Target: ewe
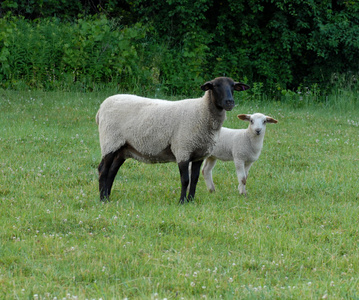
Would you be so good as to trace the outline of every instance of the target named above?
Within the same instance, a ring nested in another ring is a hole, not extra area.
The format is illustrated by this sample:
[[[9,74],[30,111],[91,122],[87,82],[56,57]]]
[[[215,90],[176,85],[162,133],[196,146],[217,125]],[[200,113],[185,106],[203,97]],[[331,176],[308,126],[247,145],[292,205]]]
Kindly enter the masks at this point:
[[[212,170],[216,163],[217,159],[224,161],[234,161],[239,184],[238,187],[239,193],[246,195],[246,191],[245,187],[250,167],[259,157],[262,149],[266,127],[266,123],[277,123],[278,121],[272,118],[259,113],[251,115],[243,114],[237,116],[240,120],[250,121],[249,125],[247,129],[231,129],[223,127],[220,131],[220,134],[212,151],[209,157],[205,159],[202,171],[207,187],[210,192],[214,192],[215,189],[212,177]]]
[[[180,203],[193,200],[202,162],[204,158],[210,154],[220,129],[226,116],[226,111],[232,110],[234,106],[233,91],[243,91],[249,89],[248,85],[238,82],[234,82],[231,78],[220,77],[203,84],[200,88],[206,93],[201,98],[176,101],[170,101],[145,98],[133,95],[117,95],[107,98],[101,105],[96,117],[96,121],[99,127],[99,134],[102,158],[98,168],[99,174],[99,184],[100,198],[103,202],[109,198],[114,179],[119,169],[127,158],[131,158],[148,163],[176,162],[179,167],[182,188],[181,190]],[[190,175],[188,169],[190,161],[192,164],[192,170]],[[191,182],[187,198],[186,192],[191,178]]]

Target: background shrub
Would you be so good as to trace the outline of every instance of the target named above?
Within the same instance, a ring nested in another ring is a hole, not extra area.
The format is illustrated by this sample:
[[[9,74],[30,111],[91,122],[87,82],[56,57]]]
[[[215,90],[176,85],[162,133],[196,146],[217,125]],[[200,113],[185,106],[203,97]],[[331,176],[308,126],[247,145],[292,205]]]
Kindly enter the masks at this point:
[[[314,1],[310,0],[259,0],[227,0],[219,2],[207,0],[172,0],[160,1],[148,0],[118,1],[114,0],[70,2],[69,0],[44,2],[40,0],[25,1],[6,0],[1,3],[0,36],[0,85],[6,87],[26,86],[47,89],[58,87],[92,89],[110,85],[123,90],[135,86],[141,88],[152,85],[152,89],[175,93],[189,93],[198,90],[198,85],[213,77],[225,75],[244,80],[249,83],[262,83],[264,90],[274,96],[282,96],[282,90],[297,90],[302,86],[310,87],[316,84],[323,95],[333,87],[333,74],[346,74],[354,84],[357,79],[359,65],[356,58],[359,48],[359,2],[347,0]]]
[[[135,24],[131,27],[122,26],[114,19],[110,20],[104,17],[96,18],[79,19],[72,23],[60,22],[57,18],[45,19],[40,19],[35,22],[29,22],[21,18],[2,18],[0,26],[4,27],[1,40],[2,44],[1,61],[1,80],[4,88],[16,88],[18,84],[22,84],[41,89],[65,88],[74,85],[89,89],[97,84],[106,83],[118,84],[122,81],[130,81],[129,77],[140,78],[143,82],[150,78],[147,71],[145,62],[141,63],[143,56],[143,39],[145,35],[146,28],[140,24]]]

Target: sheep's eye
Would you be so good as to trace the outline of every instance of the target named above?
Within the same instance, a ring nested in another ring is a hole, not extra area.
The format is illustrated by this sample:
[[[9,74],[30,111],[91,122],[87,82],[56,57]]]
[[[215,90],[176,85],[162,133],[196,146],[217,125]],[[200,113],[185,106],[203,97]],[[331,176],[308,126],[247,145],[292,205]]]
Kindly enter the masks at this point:
[[[265,121],[264,119],[263,124],[266,124],[266,120]]]
[[[254,121],[252,120],[250,120],[251,124],[254,124]]]

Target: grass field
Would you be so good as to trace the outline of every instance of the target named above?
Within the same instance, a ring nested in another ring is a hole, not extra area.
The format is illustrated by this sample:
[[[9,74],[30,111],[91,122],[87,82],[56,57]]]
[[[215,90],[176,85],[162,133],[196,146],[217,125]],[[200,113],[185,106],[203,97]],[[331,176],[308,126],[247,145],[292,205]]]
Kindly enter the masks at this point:
[[[238,113],[262,112],[276,118],[279,124],[268,124],[262,156],[252,167],[247,184],[248,197],[239,197],[237,190],[237,181],[233,164],[218,162],[213,172],[217,192],[209,195],[202,176],[199,180],[195,202],[179,207],[180,186],[179,173],[176,164],[146,165],[129,159],[120,170],[114,185],[111,202],[104,204],[99,201],[97,175],[100,152],[97,128],[94,118],[99,105],[108,95],[94,94],[23,92],[0,91],[0,299],[200,299],[359,299],[359,234],[358,230],[359,202],[359,127],[359,109],[340,109],[310,106],[299,108],[279,103],[242,103],[227,114],[226,127],[247,127],[246,123],[235,118]]]

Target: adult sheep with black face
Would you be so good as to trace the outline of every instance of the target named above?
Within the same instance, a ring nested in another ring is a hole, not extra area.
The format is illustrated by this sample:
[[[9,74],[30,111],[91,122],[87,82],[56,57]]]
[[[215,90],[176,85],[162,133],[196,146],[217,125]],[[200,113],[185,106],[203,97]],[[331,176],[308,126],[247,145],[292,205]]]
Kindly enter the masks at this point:
[[[201,88],[205,93],[203,97],[195,99],[188,99],[177,101],[171,101],[145,98],[133,95],[122,94],[109,97],[102,103],[96,117],[96,121],[98,125],[102,159],[98,167],[100,199],[104,201],[108,200],[116,174],[126,159],[131,158],[147,163],[155,163],[176,162],[179,168],[181,180],[181,190],[180,203],[194,199],[201,165],[205,157],[210,154],[226,116],[226,111],[232,110],[234,106],[233,92],[248,90],[249,86],[240,82],[235,82],[229,77],[220,77],[203,84]],[[189,174],[189,166],[192,162],[191,174]],[[190,182],[189,192],[187,197],[187,188]]]

